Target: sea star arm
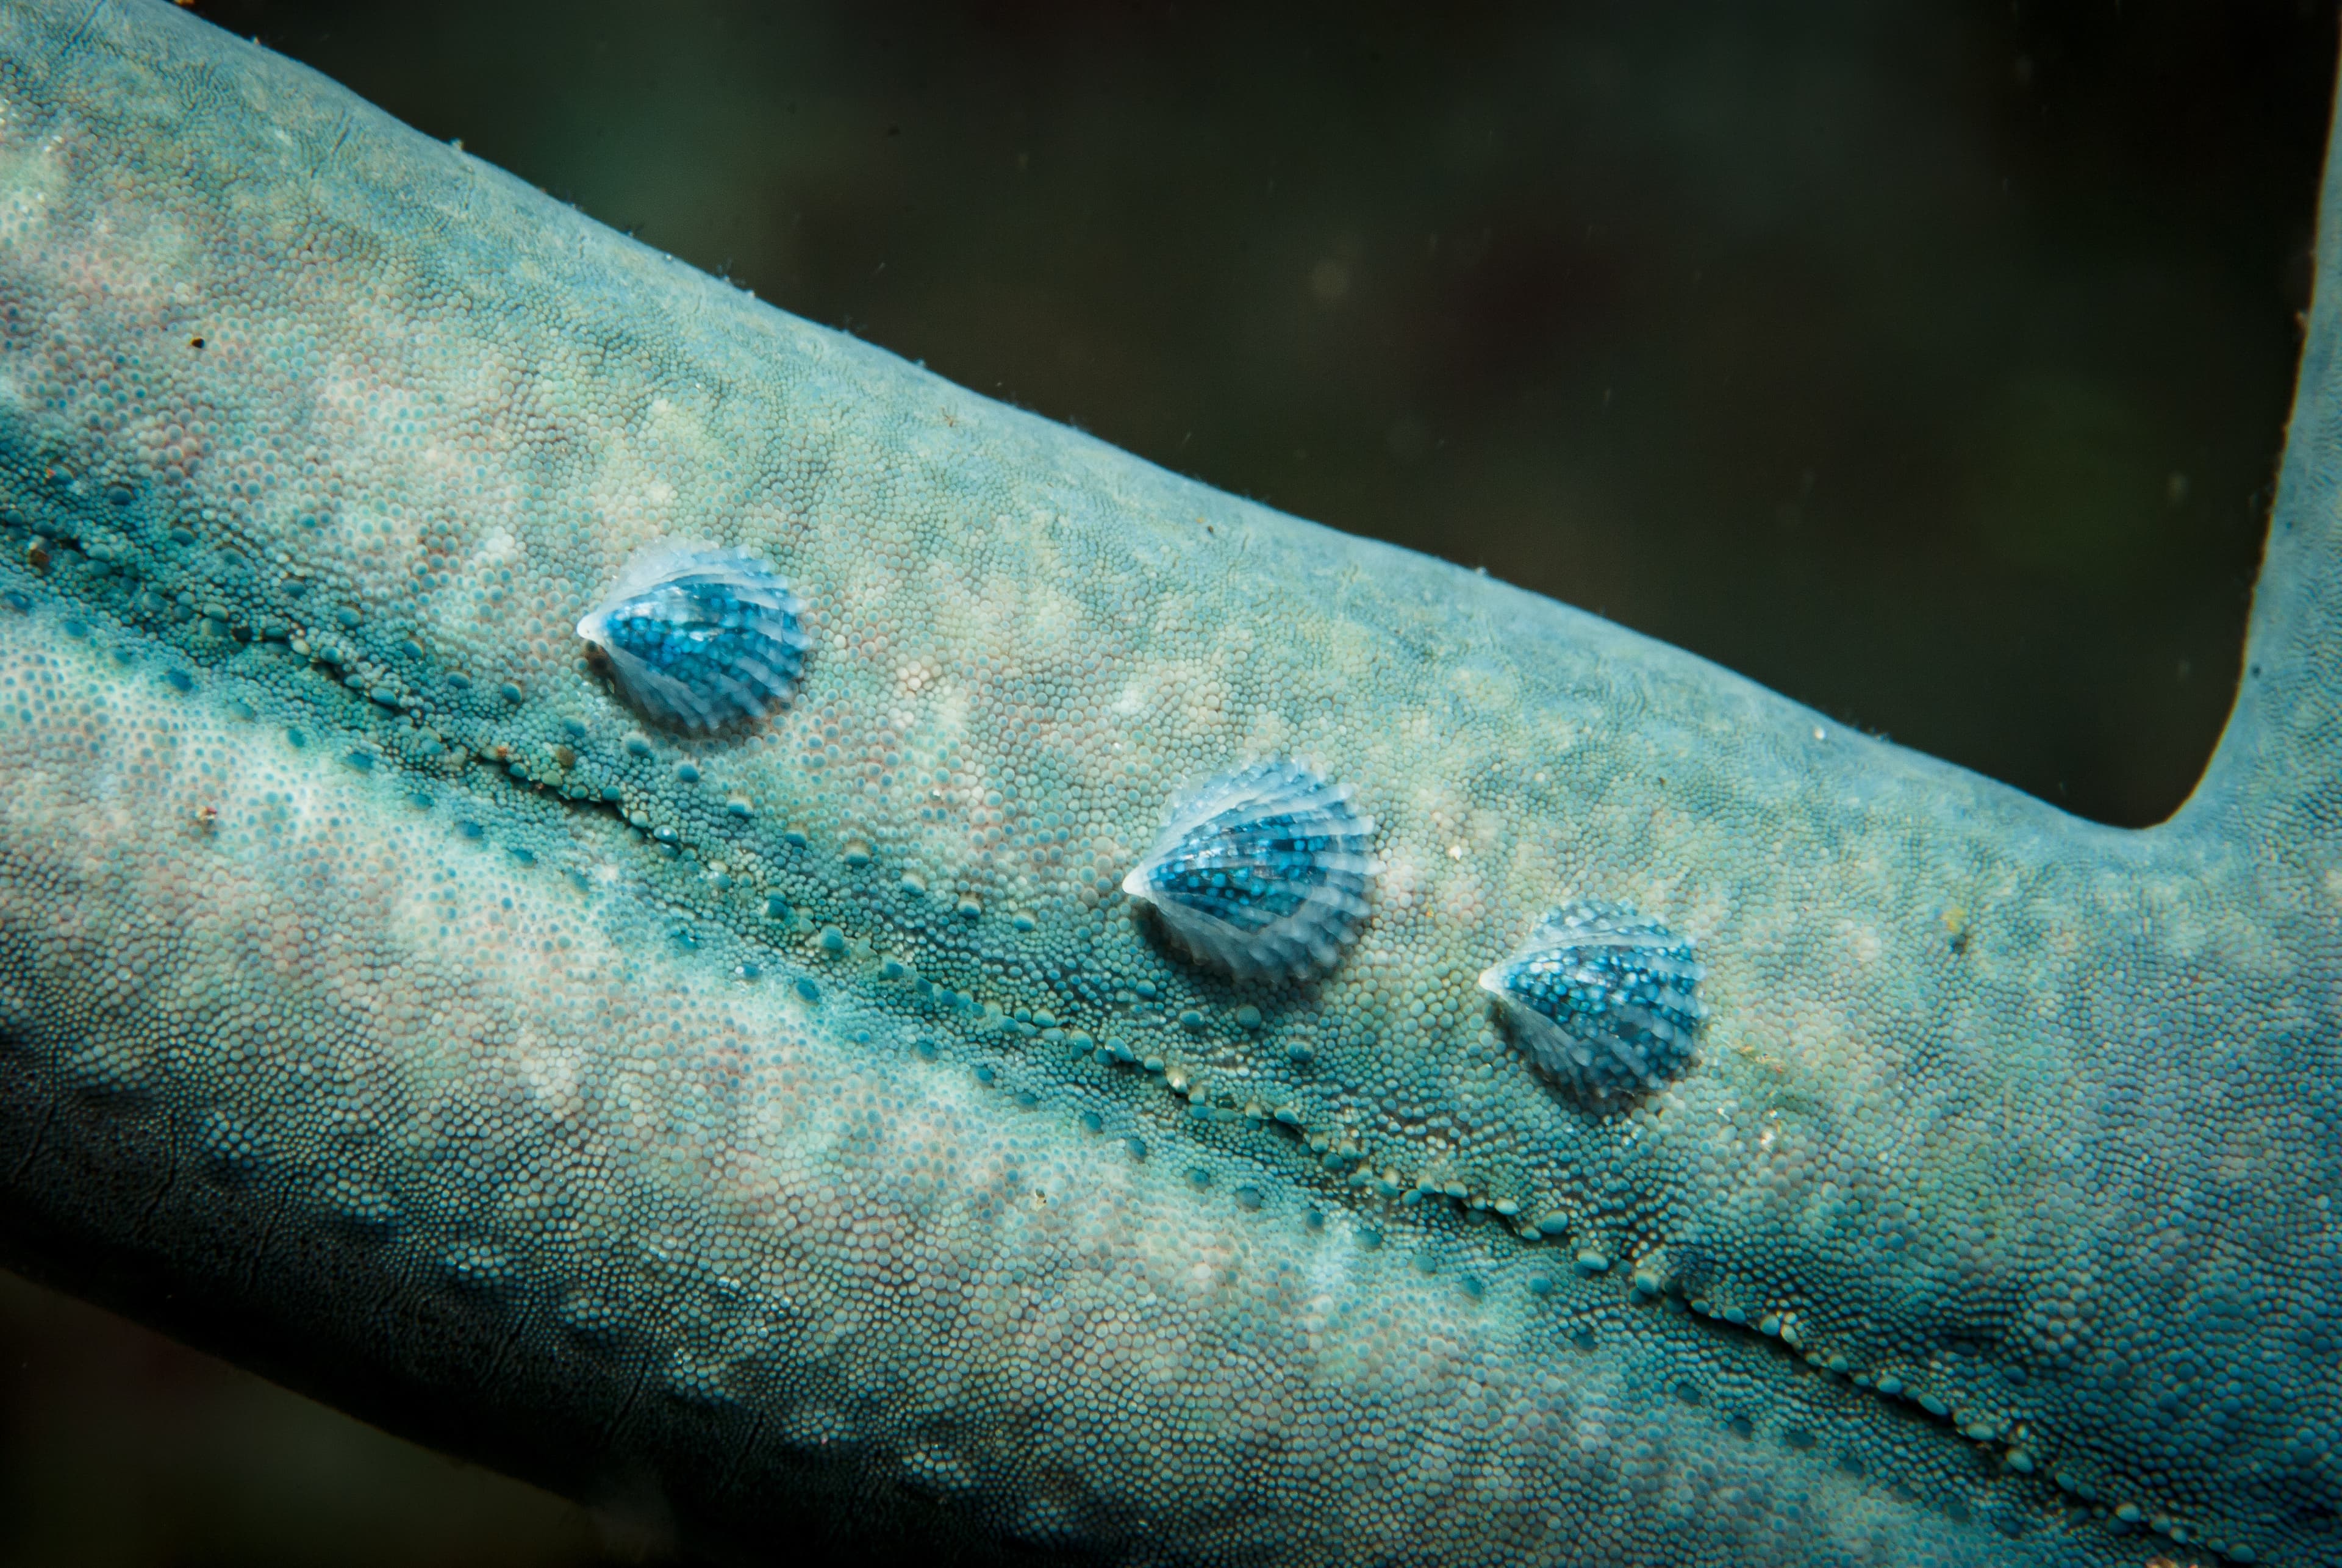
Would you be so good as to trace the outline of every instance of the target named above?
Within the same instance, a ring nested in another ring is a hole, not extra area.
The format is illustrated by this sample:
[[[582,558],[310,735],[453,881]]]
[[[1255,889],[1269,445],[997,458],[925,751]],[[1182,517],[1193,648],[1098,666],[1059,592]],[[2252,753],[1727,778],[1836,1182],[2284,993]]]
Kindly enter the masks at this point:
[[[1138,1558],[2123,1563],[2180,1548],[2270,1562],[2329,1558],[2342,1490],[2337,1334],[2334,754],[2332,289],[2323,281],[2239,715],[2197,800],[2164,829],[2116,832],[1837,725],[1688,655],[1495,582],[1226,497],[754,302],[157,3],[0,14],[0,1252],[400,1428],[583,1494],[653,1492],[689,1530],[769,1549],[813,1503],[841,1530],[951,1533]],[[1262,758],[1304,758],[1375,819],[1370,911],[1322,974],[1239,981],[1200,965],[1119,890],[1187,787]],[[1706,1023],[1680,1077],[1591,1105],[1516,1049],[1475,979],[1570,899],[1631,905],[1696,944]],[[640,712],[575,633],[646,545],[747,549],[801,595],[809,645],[792,704],[755,724],[701,735]]]

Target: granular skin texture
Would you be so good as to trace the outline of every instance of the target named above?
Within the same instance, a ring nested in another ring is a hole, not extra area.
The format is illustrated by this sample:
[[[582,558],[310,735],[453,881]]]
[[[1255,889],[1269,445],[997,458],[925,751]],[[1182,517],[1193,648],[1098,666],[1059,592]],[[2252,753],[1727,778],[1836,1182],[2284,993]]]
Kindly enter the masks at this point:
[[[693,1542],[788,1559],[809,1536],[1156,1563],[2090,1564],[2342,1562],[2342,1068],[2337,246],[2331,232],[2237,712],[2204,785],[2171,824],[2116,831],[1851,731],[1686,654],[1493,581],[1224,496],[759,304],[372,111],[315,75],[143,0],[0,9],[0,1253],[405,1431],[585,1496],[647,1498]],[[1371,909],[1322,974],[1248,981],[1192,960],[1121,887],[1186,791],[1263,758],[1299,758],[1374,821]],[[1509,1038],[1476,978],[1572,900],[1629,906],[1691,943],[1702,969],[1697,1054],[1669,1081],[1596,1106],[1561,1092]],[[715,734],[646,722],[575,632],[639,550],[682,541],[753,552],[803,601],[804,660],[787,704]]]

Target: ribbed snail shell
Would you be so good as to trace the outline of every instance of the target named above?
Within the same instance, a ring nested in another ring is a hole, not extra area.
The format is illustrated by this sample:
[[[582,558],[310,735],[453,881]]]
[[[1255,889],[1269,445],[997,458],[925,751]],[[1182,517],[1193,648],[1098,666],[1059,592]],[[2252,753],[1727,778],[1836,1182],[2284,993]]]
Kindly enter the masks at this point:
[[[669,728],[708,733],[762,719],[789,699],[796,691],[812,638],[801,627],[805,606],[769,564],[747,550],[697,543],[654,544],[633,556],[606,599],[579,621],[576,634],[601,649],[619,694],[645,718]]]
[[[1705,973],[1688,940],[1623,904],[1580,898],[1546,914],[1515,954],[1480,975],[1479,984],[1497,998],[1515,1039],[1556,1081],[1584,1099],[1597,1103],[1653,1089],[1678,1076],[1689,1064],[1706,1009],[1696,994]]]
[[[1273,760],[1255,763],[1214,779],[1179,804],[1151,853],[1125,878],[1124,891],[1151,904],[1172,934],[1197,959],[1227,970],[1241,980],[1286,974],[1299,979],[1334,965],[1368,913],[1367,891],[1377,866],[1370,852],[1374,821],[1351,810],[1348,787],[1331,784],[1296,762]]]

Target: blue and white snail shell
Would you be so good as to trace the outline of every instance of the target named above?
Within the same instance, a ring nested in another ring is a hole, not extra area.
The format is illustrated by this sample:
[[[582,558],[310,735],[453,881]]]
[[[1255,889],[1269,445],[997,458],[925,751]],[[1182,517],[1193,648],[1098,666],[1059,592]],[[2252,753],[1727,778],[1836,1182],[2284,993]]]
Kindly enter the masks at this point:
[[[601,650],[619,695],[648,720],[672,729],[711,733],[761,719],[788,700],[796,689],[812,638],[802,627],[805,606],[770,564],[748,550],[694,543],[651,545],[632,557],[607,598],[578,622],[577,634]]]
[[[1688,1066],[1706,1009],[1696,996],[1705,971],[1687,939],[1623,904],[1579,898],[1545,914],[1520,950],[1480,975],[1479,984],[1496,998],[1516,1042],[1563,1086],[1594,1104],[1647,1092],[1676,1078]]]
[[[1375,821],[1352,810],[1348,786],[1331,784],[1294,761],[1259,761],[1214,779],[1180,804],[1152,851],[1124,880],[1124,892],[1152,905],[1166,930],[1199,961],[1224,968],[1238,978],[1305,977],[1333,966],[1368,914],[1369,885],[1378,868],[1370,850]]]

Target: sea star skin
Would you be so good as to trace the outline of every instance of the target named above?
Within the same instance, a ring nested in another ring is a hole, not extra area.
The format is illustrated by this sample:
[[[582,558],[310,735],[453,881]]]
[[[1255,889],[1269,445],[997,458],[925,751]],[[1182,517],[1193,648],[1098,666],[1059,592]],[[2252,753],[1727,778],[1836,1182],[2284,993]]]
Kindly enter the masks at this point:
[[[2207,783],[2171,824],[2113,831],[1837,725],[1696,659],[1497,583],[1226,498],[759,305],[372,112],[313,74],[146,3],[0,13],[0,1252],[407,1431],[580,1493],[651,1486],[688,1532],[788,1551],[809,1500],[856,1533],[942,1533],[1131,1560],[2029,1563],[2342,1560],[2337,922],[2337,237],[2331,227],[2242,696]],[[1306,758],[1376,821],[1373,913],[1322,979],[1248,985],[1186,962],[1116,890],[1184,785],[1271,756]],[[740,734],[668,734],[620,704],[572,632],[639,547],[684,539],[751,549],[786,575],[814,636],[794,705]],[[1475,977],[1575,897],[1625,903],[1696,944],[1706,1021],[1683,1075],[1615,1114],[1561,1096],[1505,1038]]]

